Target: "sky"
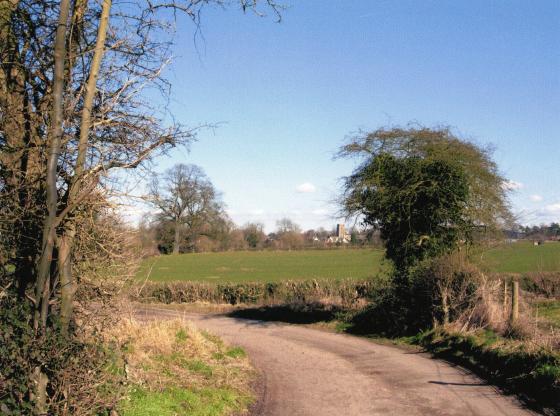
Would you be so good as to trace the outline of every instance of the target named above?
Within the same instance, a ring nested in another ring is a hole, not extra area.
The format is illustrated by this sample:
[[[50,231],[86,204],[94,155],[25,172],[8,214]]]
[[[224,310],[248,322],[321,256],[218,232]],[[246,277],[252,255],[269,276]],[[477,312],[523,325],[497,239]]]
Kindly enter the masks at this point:
[[[161,172],[177,163],[193,163],[202,167],[221,194],[232,219],[239,225],[249,221],[264,223],[267,232],[274,231],[276,220],[288,216],[304,229],[323,227],[330,229],[337,221],[337,200],[341,187],[340,178],[351,173],[356,161],[332,159],[337,150],[353,132],[416,122],[430,127],[448,124],[461,137],[495,147],[494,159],[513,190],[511,200],[520,222],[528,225],[560,220],[560,139],[558,125],[560,118],[560,1],[487,1],[465,1],[287,0],[280,24],[271,13],[263,18],[234,9],[208,8],[203,11],[201,31],[195,35],[193,24],[179,20],[174,61],[165,74],[173,86],[169,107],[176,120],[186,125],[217,124],[217,128],[200,131],[197,142],[156,161],[156,170]]]

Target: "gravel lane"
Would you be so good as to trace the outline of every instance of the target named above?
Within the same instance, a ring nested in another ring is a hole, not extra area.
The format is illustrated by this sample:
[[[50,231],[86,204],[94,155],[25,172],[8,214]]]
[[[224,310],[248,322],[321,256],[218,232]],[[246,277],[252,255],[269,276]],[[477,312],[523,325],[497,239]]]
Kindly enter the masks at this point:
[[[456,416],[477,415],[498,416],[535,415],[524,407],[514,398],[502,395],[499,391],[463,369],[430,357],[426,354],[375,343],[369,340],[348,335],[331,333],[294,325],[237,319],[222,316],[187,313],[149,307],[138,309],[135,316],[142,319],[165,319],[181,317],[192,321],[200,328],[215,333],[230,343],[242,346],[248,353],[253,364],[262,374],[261,397],[254,414],[266,416],[296,416],[423,415],[436,416],[443,415]]]

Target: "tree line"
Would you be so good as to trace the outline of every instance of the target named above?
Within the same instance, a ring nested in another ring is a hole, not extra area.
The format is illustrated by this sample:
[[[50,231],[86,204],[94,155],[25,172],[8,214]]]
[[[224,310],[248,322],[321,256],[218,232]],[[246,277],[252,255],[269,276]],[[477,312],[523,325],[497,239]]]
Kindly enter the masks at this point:
[[[532,226],[520,226],[517,234],[523,238],[545,240],[547,239],[552,240],[560,240],[560,223],[556,222],[553,222],[549,224],[534,225]]]
[[[221,196],[201,167],[191,164],[178,164],[161,174],[153,174],[149,182],[148,193],[144,198],[152,207],[154,212],[145,216],[141,221],[138,228],[138,238],[145,255],[162,254],[257,249],[274,249],[287,250],[307,248],[322,248],[338,246],[344,243],[328,239],[336,234],[335,229],[329,231],[323,228],[303,231],[300,226],[288,218],[282,218],[277,221],[275,231],[266,234],[262,223],[249,222],[239,227],[228,216]],[[371,230],[352,230],[347,243],[353,246],[373,245],[379,243],[379,235]]]

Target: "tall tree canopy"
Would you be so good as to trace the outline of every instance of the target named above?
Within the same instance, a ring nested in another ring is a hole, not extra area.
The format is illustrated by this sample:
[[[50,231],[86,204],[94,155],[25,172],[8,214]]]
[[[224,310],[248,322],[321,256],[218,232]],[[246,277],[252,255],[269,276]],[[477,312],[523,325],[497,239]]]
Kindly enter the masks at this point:
[[[361,208],[361,202],[352,198],[355,189],[369,186],[366,178],[359,175],[377,155],[387,154],[399,159],[413,157],[433,161],[443,161],[456,166],[464,171],[468,186],[468,198],[466,202],[465,215],[471,223],[489,230],[496,230],[512,222],[512,217],[507,197],[508,188],[504,186],[505,181],[492,157],[492,148],[482,147],[458,137],[448,128],[428,128],[420,126],[410,126],[405,128],[381,128],[371,132],[362,132],[351,137],[348,143],[339,150],[339,157],[352,157],[362,161],[353,175],[347,178],[345,187],[346,191],[343,203],[346,214],[351,215],[359,213]]]

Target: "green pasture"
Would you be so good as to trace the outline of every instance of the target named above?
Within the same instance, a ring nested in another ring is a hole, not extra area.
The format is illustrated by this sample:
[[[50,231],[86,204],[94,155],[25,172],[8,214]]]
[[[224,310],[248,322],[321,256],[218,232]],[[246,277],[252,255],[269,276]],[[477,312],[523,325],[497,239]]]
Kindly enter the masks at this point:
[[[542,271],[545,272],[560,271],[560,242],[552,242],[546,243],[540,246],[534,246],[532,242],[524,241],[514,243],[506,244],[491,249],[484,252],[474,260],[481,263],[489,270],[495,272],[515,273],[536,272]]]
[[[370,249],[341,249],[337,250],[268,251],[250,251],[169,255],[148,258],[142,264],[138,274],[139,279],[148,278],[153,281],[170,281],[185,280],[218,282],[223,281],[271,281],[332,278],[336,279],[349,278],[361,279],[374,276],[386,267],[386,263],[383,259],[383,251]]]
[[[387,269],[388,263],[383,260],[383,251],[372,249],[335,249],[329,250],[277,251],[250,251],[169,255],[148,258],[142,263],[137,278],[155,281],[173,281],[182,280],[219,282],[224,281],[271,281],[330,278],[338,279],[347,278],[363,279],[374,276]],[[560,243],[547,243],[541,246],[533,246],[529,241],[500,245],[473,256],[473,260],[493,272],[511,272],[518,273],[544,271],[560,271]]]
[[[539,302],[534,306],[539,309],[537,309],[538,316],[550,325],[554,326],[556,328],[560,328],[560,300],[545,300]]]

